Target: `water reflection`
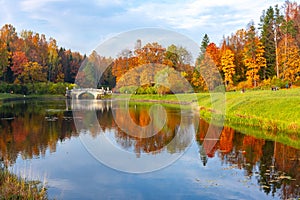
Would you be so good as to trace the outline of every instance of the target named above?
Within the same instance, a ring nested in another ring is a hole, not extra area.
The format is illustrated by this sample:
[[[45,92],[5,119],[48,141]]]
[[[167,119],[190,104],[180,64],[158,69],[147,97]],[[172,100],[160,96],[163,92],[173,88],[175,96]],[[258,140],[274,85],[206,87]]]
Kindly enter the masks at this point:
[[[207,122],[200,120],[200,127],[198,132],[196,135],[196,140],[199,146],[199,152],[203,165],[207,164],[209,158],[216,156],[220,158],[223,163],[228,164],[233,168],[243,169],[245,172],[245,176],[250,179],[254,177],[257,181],[257,183],[264,192],[273,196],[278,192],[281,199],[299,198],[300,194],[300,190],[299,186],[300,182],[300,151],[277,142],[267,141],[260,139],[234,131],[234,129],[228,127],[224,127],[221,134],[220,139],[211,152],[206,152],[204,147],[202,146],[205,133],[207,132],[208,126]]]
[[[126,108],[119,104],[119,106],[113,110],[115,119],[118,123],[117,129],[119,130],[115,132],[117,142],[127,150],[130,146],[134,146],[134,151],[138,155],[141,153],[159,153],[166,146],[169,153],[177,153],[185,150],[188,146],[192,138],[191,133],[193,133],[194,123],[194,119],[192,115],[182,115],[179,109],[168,110],[164,110],[162,115],[161,108],[159,108],[152,113],[150,117],[150,105],[140,104],[131,104]],[[138,131],[137,127],[150,127],[147,129],[142,129]],[[127,130],[131,132],[132,130],[137,132],[134,134],[128,134]],[[130,117],[134,123],[128,123]],[[127,110],[129,111],[128,115],[126,114]],[[122,127],[122,130],[119,128]]]
[[[128,119],[124,118],[124,112],[123,105],[115,103],[111,101],[99,101],[91,106],[89,103],[76,105],[63,101],[48,102],[42,101],[30,101],[28,102],[9,103],[0,107],[0,155],[2,164],[6,166],[12,166],[20,154],[25,159],[44,157],[46,151],[55,152],[59,142],[66,141],[70,138],[79,136],[74,123],[74,117],[72,111],[68,108],[73,108],[78,114],[74,116],[82,120],[82,128],[87,130],[91,136],[96,137],[102,134],[110,134],[110,138],[114,140],[115,144],[127,151],[134,152],[138,158],[143,153],[158,155],[164,150],[168,153],[172,154],[184,151],[187,147],[190,139],[183,134],[174,140],[175,135],[179,128],[188,132],[194,127],[195,119],[188,114],[183,116],[177,108],[166,108],[167,121],[164,127],[159,133],[149,137],[141,138],[126,134],[116,123],[116,120],[124,125],[127,129],[131,129],[127,122]],[[282,199],[297,198],[300,196],[300,191],[299,187],[300,183],[300,152],[299,150],[277,142],[268,141],[239,133],[228,127],[224,127],[219,140],[215,143],[203,143],[208,130],[209,124],[203,120],[199,119],[199,128],[196,132],[195,139],[198,146],[199,158],[204,166],[209,162],[211,158],[218,158],[224,166],[224,170],[237,169],[243,169],[245,177],[256,180],[259,190],[263,191],[267,194],[278,196]],[[144,127],[149,125],[150,121],[149,107],[142,104],[129,104],[129,110],[130,118],[138,125]],[[94,129],[88,124],[84,124],[85,120],[91,113],[95,114],[102,130]],[[219,131],[219,127],[212,126],[210,134]],[[174,143],[164,148],[172,139]],[[115,115],[111,112],[114,108]],[[182,127],[178,126],[182,123]]]

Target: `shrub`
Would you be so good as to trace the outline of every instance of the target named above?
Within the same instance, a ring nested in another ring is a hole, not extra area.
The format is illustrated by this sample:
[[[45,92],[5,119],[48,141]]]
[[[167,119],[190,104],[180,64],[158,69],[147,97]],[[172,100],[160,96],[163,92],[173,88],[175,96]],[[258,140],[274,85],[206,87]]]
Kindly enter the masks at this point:
[[[271,80],[272,79],[266,79],[262,81],[259,85],[261,89],[267,89],[267,90],[271,88],[272,87]]]
[[[300,86],[300,79],[296,81],[293,85],[298,86]]]
[[[145,92],[147,93],[145,94],[157,94],[157,91],[155,87],[150,87],[146,88]]]
[[[284,88],[286,87],[286,84],[288,84],[288,81],[285,81],[281,79],[276,78],[278,77],[273,77],[271,81],[271,87],[275,87]]]
[[[123,86],[125,87],[121,87],[119,90],[120,93],[134,94],[136,91],[138,87],[136,86]]]
[[[240,82],[236,87],[237,90],[247,89],[252,88],[252,84],[248,81],[242,81],[244,82]]]
[[[138,89],[137,87],[136,94],[146,94],[146,92],[144,88],[143,87],[139,87]]]

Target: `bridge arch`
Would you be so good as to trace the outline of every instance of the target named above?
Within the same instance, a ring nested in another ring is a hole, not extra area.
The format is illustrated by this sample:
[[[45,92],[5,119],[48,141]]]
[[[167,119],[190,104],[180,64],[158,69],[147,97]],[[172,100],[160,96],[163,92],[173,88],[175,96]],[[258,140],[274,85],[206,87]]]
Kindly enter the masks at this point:
[[[66,90],[66,96],[69,98],[73,98],[77,99],[81,96],[86,93],[92,95],[94,99],[97,99],[99,95],[101,97],[108,94],[112,94],[112,90],[111,92],[107,87],[107,90],[104,90],[104,88],[100,89],[90,88],[80,88],[78,89]]]
[[[93,96],[93,99],[97,99],[98,94],[96,94],[92,92],[87,91],[83,91],[79,93],[77,93],[77,98],[80,99],[83,95],[87,94]]]

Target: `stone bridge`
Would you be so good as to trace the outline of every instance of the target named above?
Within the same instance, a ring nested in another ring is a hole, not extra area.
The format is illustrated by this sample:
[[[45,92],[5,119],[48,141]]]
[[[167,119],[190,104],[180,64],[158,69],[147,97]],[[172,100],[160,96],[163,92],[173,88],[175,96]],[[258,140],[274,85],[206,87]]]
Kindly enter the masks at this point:
[[[112,92],[108,87],[106,91],[103,87],[101,89],[89,88],[83,88],[68,90],[67,88],[66,92],[66,96],[69,98],[73,98],[78,99],[84,94],[91,94],[95,100],[96,99],[99,97],[101,98],[102,97],[105,95],[110,94],[112,94]]]

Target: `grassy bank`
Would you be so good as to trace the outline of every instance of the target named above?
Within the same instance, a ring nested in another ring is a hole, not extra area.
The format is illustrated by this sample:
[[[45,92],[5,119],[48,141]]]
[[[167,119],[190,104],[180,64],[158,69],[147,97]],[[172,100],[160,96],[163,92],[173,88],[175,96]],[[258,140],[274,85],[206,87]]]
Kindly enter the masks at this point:
[[[1,104],[1,103],[11,101],[17,100],[34,99],[65,99],[65,96],[61,95],[51,95],[47,94],[41,95],[26,95],[16,94],[4,93],[0,93],[0,106]]]
[[[300,132],[300,88],[275,91],[268,90],[246,91],[245,93],[237,92],[228,92],[225,94],[226,104],[225,102],[226,110],[226,121],[257,126],[270,130],[287,130],[293,132]],[[178,104],[182,103],[185,104],[192,103],[196,95],[201,111],[205,118],[211,117],[211,111],[213,111],[211,100],[211,95],[208,93],[199,93],[197,94],[188,94],[166,95],[162,96],[158,95],[133,95],[129,98],[133,101],[156,102]],[[115,98],[121,99],[128,98],[128,95],[116,95]],[[220,100],[216,100],[214,104],[219,105],[225,104]],[[218,113],[218,109],[214,111]]]
[[[15,175],[4,169],[0,169],[0,199],[47,199],[47,193],[46,189],[43,184],[42,184],[38,181],[31,181],[23,179]]]
[[[268,90],[246,91],[245,93],[237,92],[228,92],[225,94],[226,102],[226,113],[225,124],[234,128],[244,133],[262,137],[266,139],[270,139],[275,140],[279,139],[287,144],[293,144],[294,147],[300,148],[299,140],[300,136],[300,88],[295,88],[293,89],[274,91]],[[180,102],[191,103],[194,98],[194,94],[180,94],[176,95],[166,95],[162,96],[156,95],[133,95],[129,98],[133,101],[158,102],[176,104],[180,104],[177,97],[182,101]],[[220,111],[212,109],[211,98],[210,93],[199,93],[196,94],[200,109],[201,116],[209,121],[212,116],[212,112],[217,113]],[[128,95],[117,95],[117,98],[128,98]],[[223,101],[217,100],[214,102],[218,105],[222,105]],[[222,116],[216,115],[213,117],[219,118]]]
[[[244,133],[254,135],[257,137],[262,137],[266,139],[279,140],[286,144],[293,144],[294,147],[300,148],[300,144],[299,140],[300,136],[300,88],[296,88],[292,89],[275,91],[267,90],[246,91],[245,93],[237,92],[227,92],[225,95],[225,102],[226,112],[225,125],[232,127]],[[113,95],[112,98],[123,99],[130,98],[131,101],[156,103],[165,104],[172,104],[173,106],[188,105],[193,105],[198,101],[199,107],[195,106],[196,109],[200,107],[200,115],[208,121],[210,121],[213,113],[219,113],[217,109],[212,107],[211,96],[209,93],[198,93],[196,94],[159,95]],[[0,105],[2,101],[24,99],[23,95],[11,94],[0,94]],[[42,98],[49,99],[62,99],[66,97],[59,95],[30,95],[25,97],[27,99],[33,98],[34,99]],[[224,105],[224,102],[220,100],[215,100],[214,103],[218,105]],[[222,116],[216,114],[212,117],[221,118]]]
[[[0,101],[8,100],[13,99],[19,98],[23,98],[24,95],[18,94],[3,93],[0,93]]]
[[[267,130],[282,131],[286,131],[292,133],[300,133],[300,88],[294,89],[275,91],[254,91],[242,94],[234,93],[230,93],[226,94],[226,115],[230,121],[232,121],[235,123],[239,123],[262,127],[262,128]]]

